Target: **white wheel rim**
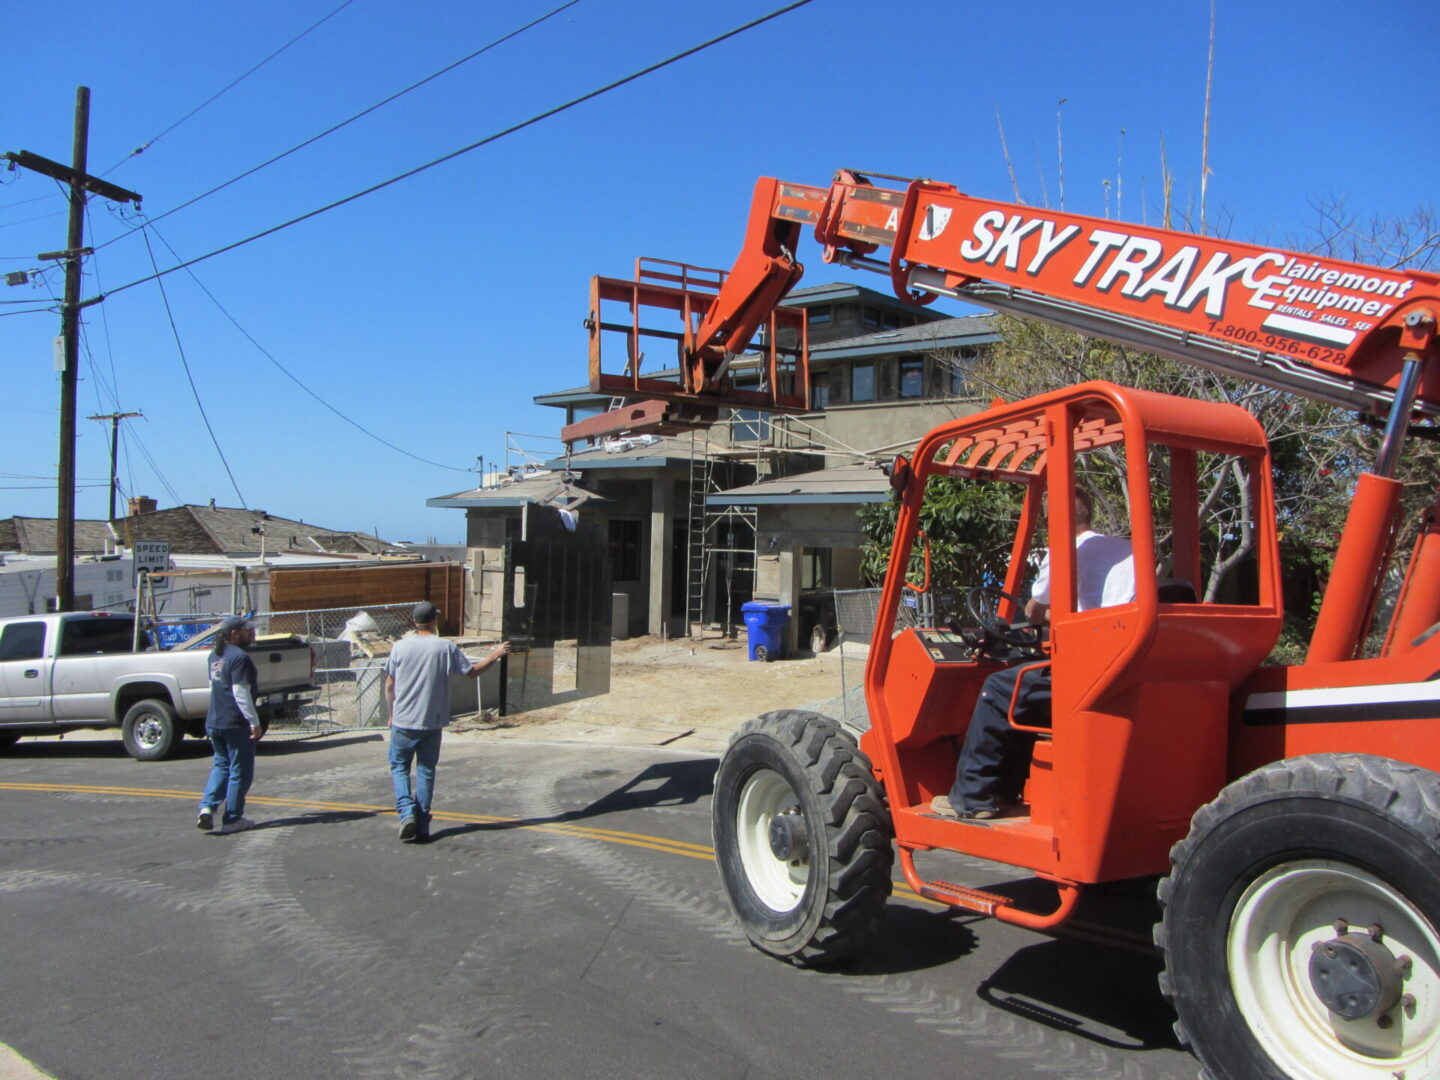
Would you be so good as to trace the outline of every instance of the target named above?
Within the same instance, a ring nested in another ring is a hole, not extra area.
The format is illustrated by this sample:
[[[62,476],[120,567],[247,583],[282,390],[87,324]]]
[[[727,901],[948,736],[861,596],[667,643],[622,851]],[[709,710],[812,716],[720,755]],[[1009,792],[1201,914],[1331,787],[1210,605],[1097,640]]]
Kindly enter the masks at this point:
[[[1399,892],[1368,872],[1335,860],[1310,859],[1280,864],[1259,877],[1244,891],[1232,915],[1227,944],[1227,961],[1232,991],[1251,1032],[1274,1063],[1295,1080],[1364,1080],[1374,1077],[1432,1076],[1440,1065],[1440,937],[1421,911]],[[1378,924],[1383,930],[1383,943],[1396,957],[1409,956],[1412,973],[1402,982],[1402,992],[1415,1000],[1390,1009],[1388,1028],[1377,1016],[1348,1021],[1328,1009],[1310,986],[1309,965],[1314,946],[1336,937],[1335,921],[1343,920],[1356,932]]]
[[[810,875],[809,858],[788,861],[777,858],[770,845],[770,825],[776,816],[797,809],[799,799],[785,778],[771,768],[759,768],[746,779],[737,804],[735,822],[739,854],[749,884],[762,903],[779,914],[792,911],[801,903]]]

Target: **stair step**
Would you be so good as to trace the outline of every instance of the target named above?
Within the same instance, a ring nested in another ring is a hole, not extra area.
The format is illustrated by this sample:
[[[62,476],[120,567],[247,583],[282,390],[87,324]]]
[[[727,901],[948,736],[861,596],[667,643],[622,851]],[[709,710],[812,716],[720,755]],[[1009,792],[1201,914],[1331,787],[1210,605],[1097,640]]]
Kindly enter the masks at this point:
[[[1014,903],[1011,898],[998,894],[953,883],[938,880],[924,884],[918,891],[921,895],[929,899],[989,916],[993,916],[998,908]]]

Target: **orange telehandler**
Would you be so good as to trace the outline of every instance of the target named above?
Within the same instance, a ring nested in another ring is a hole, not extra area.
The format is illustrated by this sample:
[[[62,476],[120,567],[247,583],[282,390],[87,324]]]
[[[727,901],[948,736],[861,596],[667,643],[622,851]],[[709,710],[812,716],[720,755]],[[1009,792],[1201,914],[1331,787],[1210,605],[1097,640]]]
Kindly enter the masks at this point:
[[[666,394],[684,410],[724,403],[736,353],[799,278],[798,239],[808,225],[829,261],[889,275],[897,296],[918,304],[946,295],[1083,332],[1383,418],[1385,432],[1373,469],[1359,476],[1304,664],[1262,667],[1281,633],[1283,602],[1270,448],[1258,420],[1241,408],[1091,381],[940,425],[890,470],[900,511],[864,684],[871,725],[858,742],[832,718],[799,711],[774,712],[742,726],[719,764],[713,803],[714,842],[723,885],[752,943],[798,964],[834,963],[867,945],[889,897],[895,849],[907,884],[923,897],[1039,930],[1063,923],[1086,886],[1163,874],[1156,942],[1165,955],[1162,989],[1180,1017],[1176,1030],[1214,1078],[1409,1078],[1440,1076],[1440,501],[1426,509],[1407,559],[1393,551],[1403,527],[1396,467],[1408,438],[1431,434],[1440,404],[1440,278],[969,197],[949,186],[917,179],[896,190],[844,171],[825,189],[762,179],[756,187],[744,249],[712,299],[684,310],[680,378]],[[925,485],[945,479],[1018,485],[1018,525],[1004,582],[975,582],[968,617],[897,629],[895,613],[929,551],[918,525]],[[1050,669],[1054,697],[1048,726],[1038,727],[1021,812],[991,820],[953,820],[931,812],[931,797],[947,792],[975,699],[987,675],[1015,661]],[[1076,476],[1096,452],[1119,464],[1136,572],[1132,602],[1077,611],[1075,548],[1053,546],[1048,632],[1016,620],[1045,535],[1072,536]],[[1011,897],[930,878],[918,865],[941,850],[1024,868],[1054,888],[1054,905],[1024,908]],[[1196,594],[1218,555],[1204,528],[1204,503],[1223,480],[1243,507],[1252,551],[1223,595]],[[1399,584],[1379,646],[1381,591]],[[803,395],[803,357],[785,389]]]

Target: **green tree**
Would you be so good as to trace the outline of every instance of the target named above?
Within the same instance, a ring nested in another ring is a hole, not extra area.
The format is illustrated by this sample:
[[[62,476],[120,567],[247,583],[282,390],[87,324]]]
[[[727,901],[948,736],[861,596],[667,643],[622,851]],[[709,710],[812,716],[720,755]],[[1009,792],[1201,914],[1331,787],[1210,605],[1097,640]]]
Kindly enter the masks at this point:
[[[971,481],[948,477],[932,477],[926,487],[920,515],[920,527],[930,541],[933,590],[959,597],[970,587],[981,584],[1000,584],[1003,580],[1023,496],[1023,488],[1015,483]],[[867,539],[862,549],[862,574],[875,585],[882,581],[887,570],[898,512],[898,502],[894,500],[866,506],[860,512],[862,528]]]

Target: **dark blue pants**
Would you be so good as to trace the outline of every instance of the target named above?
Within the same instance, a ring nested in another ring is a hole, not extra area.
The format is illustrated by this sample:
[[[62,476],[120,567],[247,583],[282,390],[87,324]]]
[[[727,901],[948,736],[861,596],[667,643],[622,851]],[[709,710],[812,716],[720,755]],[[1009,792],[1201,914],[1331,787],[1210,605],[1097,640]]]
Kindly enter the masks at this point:
[[[950,797],[953,807],[970,811],[996,808],[1019,800],[1027,777],[1035,734],[1014,730],[1007,719],[1017,680],[1021,683],[1014,718],[1024,725],[1043,726],[1049,723],[1051,704],[1050,667],[1032,669],[1021,676],[1020,664],[992,673],[982,685],[963,744]]]

